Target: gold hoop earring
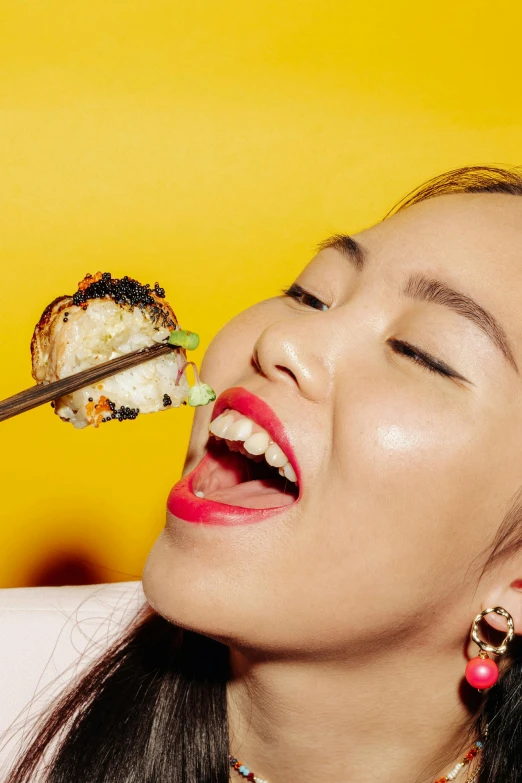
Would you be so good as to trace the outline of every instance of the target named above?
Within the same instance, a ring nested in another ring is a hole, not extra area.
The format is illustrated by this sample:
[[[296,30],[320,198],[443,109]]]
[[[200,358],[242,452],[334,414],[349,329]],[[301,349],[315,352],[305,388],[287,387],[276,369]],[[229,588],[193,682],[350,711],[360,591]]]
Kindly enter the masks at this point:
[[[478,645],[480,649],[479,655],[468,662],[465,673],[465,678],[471,686],[479,690],[483,690],[491,687],[497,682],[499,674],[497,663],[488,657],[488,653],[499,656],[505,653],[514,636],[514,622],[512,616],[502,607],[486,608],[476,616],[473,621],[470,636],[472,641]],[[507,620],[508,629],[505,638],[499,646],[493,646],[481,639],[479,635],[479,623],[486,615],[492,612],[501,616]]]

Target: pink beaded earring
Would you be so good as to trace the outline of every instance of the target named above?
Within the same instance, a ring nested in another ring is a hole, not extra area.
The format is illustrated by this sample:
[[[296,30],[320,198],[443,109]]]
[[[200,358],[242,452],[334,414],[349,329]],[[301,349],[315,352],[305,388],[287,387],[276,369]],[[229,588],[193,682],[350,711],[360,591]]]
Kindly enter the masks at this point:
[[[483,690],[492,687],[498,680],[499,673],[497,663],[488,657],[488,653],[499,656],[505,653],[514,636],[514,622],[512,616],[502,607],[487,608],[478,614],[473,621],[471,632],[471,638],[480,648],[480,654],[468,662],[465,672],[465,678],[471,686],[479,690]],[[479,637],[478,626],[483,617],[492,612],[506,618],[508,627],[507,633],[501,645],[496,647],[485,642]]]

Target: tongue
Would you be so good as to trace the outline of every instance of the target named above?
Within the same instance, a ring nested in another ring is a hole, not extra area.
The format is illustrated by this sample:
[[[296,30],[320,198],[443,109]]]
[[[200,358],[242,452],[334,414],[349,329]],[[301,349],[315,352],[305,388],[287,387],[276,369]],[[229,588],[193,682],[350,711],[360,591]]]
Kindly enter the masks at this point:
[[[236,485],[215,490],[209,494],[205,495],[205,499],[226,504],[247,508],[258,509],[285,506],[292,504],[295,499],[292,495],[283,491],[266,480],[254,480],[241,483]]]

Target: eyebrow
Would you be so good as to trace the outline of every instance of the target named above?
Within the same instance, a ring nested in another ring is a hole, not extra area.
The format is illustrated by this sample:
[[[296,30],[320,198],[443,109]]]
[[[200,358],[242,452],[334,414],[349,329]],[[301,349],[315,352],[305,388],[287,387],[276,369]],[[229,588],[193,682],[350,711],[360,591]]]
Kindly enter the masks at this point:
[[[338,250],[354,265],[356,269],[361,270],[366,259],[366,253],[363,247],[348,235],[340,234],[336,234],[321,242],[318,246],[318,250],[325,250],[330,248]]]
[[[492,314],[470,297],[452,288],[444,282],[428,278],[418,272],[410,276],[404,290],[405,295],[416,300],[434,303],[447,307],[459,315],[465,317],[483,331],[499,349],[517,373],[519,372],[514,355],[505,331]],[[337,234],[322,242],[319,246],[320,250],[331,248],[338,250],[350,261],[357,270],[362,270],[366,257],[366,253],[363,247],[348,235]]]
[[[517,372],[518,368],[505,331],[492,314],[477,303],[474,299],[455,290],[441,281],[427,278],[420,274],[413,274],[409,279],[404,290],[405,295],[418,300],[440,304],[450,309],[469,320],[481,329],[494,343]]]

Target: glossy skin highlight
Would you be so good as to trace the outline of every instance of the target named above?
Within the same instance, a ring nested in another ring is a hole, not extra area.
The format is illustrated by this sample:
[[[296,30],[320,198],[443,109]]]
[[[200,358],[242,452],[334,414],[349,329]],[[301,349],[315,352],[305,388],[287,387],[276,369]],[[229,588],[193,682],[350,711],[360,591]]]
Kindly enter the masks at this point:
[[[323,751],[360,781],[392,781],[407,764],[413,782],[421,774],[437,776],[458,752],[469,713],[458,692],[466,664],[466,641],[473,616],[487,606],[503,605],[513,616],[517,633],[522,625],[522,592],[510,586],[522,576],[522,560],[517,557],[480,579],[480,567],[511,499],[522,485],[522,377],[479,326],[441,305],[413,300],[402,293],[409,276],[419,273],[439,279],[476,300],[503,324],[518,366],[522,368],[522,198],[502,195],[467,194],[438,197],[416,205],[354,236],[368,254],[363,270],[357,270],[337,248],[322,249],[296,280],[315,299],[278,297],[259,303],[235,318],[214,338],[203,363],[202,376],[218,392],[241,385],[271,406],[288,431],[301,471],[301,500],[256,525],[199,526],[171,517],[148,557],[143,576],[144,591],[155,609],[173,622],[223,641],[231,647],[236,680],[230,684],[231,736],[242,743],[241,758],[271,783],[295,776],[297,759],[305,781],[326,780]],[[197,411],[185,467],[186,474],[204,457],[212,406]],[[453,368],[459,377],[440,375],[397,347],[398,343],[416,346]]]

